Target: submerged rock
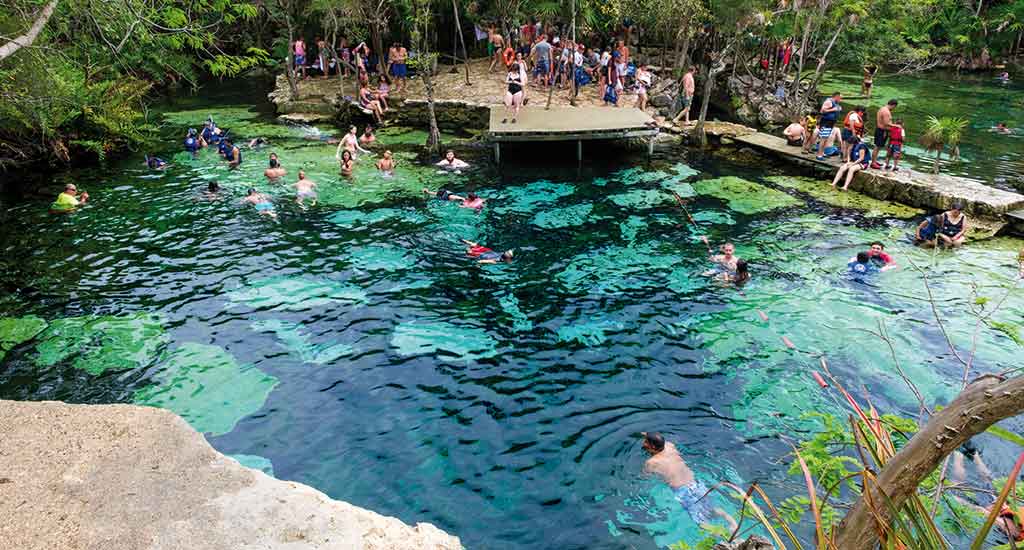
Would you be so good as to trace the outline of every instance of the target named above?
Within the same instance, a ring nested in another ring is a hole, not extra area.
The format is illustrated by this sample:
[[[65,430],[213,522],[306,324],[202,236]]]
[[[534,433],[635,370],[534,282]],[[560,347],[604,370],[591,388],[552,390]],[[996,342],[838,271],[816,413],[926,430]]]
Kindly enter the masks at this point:
[[[336,500],[304,484],[278,480],[219,453],[181,418],[162,409],[125,405],[72,405],[56,402],[0,402],[0,453],[4,458],[4,498],[0,500],[0,514],[6,521],[2,533],[5,547],[27,550],[48,550],[56,548],[104,548],[130,550],[213,550],[250,548],[273,549],[461,550],[460,540],[424,522],[411,527],[399,520]]]

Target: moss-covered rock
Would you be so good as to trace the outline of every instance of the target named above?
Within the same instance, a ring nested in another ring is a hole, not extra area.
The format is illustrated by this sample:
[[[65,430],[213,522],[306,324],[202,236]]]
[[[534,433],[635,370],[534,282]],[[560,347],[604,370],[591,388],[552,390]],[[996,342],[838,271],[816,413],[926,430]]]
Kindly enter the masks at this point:
[[[39,317],[31,316],[16,318],[0,318],[0,361],[4,358],[7,352],[17,346],[34,338],[47,327],[47,322]]]
[[[843,208],[862,210],[870,217],[883,217],[910,218],[924,214],[923,210],[897,203],[880,200],[852,191],[842,191],[837,189],[824,180],[802,177],[786,176],[773,176],[765,179],[780,186],[798,190],[832,206]]]
[[[726,176],[718,178],[697,181],[692,184],[697,193],[716,197],[728,203],[730,209],[739,213],[751,215],[801,204],[801,201],[786,193],[735,176]]]
[[[71,360],[71,366],[94,375],[100,375],[107,371],[127,370],[143,367],[156,359],[169,340],[164,330],[162,316],[141,313],[127,316],[74,317],[55,320],[39,335],[40,342],[36,349],[38,354],[35,361],[38,366],[51,366],[67,360]]]

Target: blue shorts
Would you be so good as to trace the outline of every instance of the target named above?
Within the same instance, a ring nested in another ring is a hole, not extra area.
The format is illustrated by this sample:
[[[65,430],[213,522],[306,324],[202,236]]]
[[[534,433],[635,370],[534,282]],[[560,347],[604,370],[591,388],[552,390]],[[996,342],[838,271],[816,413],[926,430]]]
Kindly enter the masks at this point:
[[[896,144],[890,143],[889,147],[889,151],[891,155],[901,155],[902,151],[902,145],[900,144]]]
[[[261,202],[254,205],[256,210],[259,212],[272,211],[274,207],[273,207],[272,203],[266,202]]]
[[[391,73],[394,77],[399,78],[405,78],[407,75],[407,65],[404,63],[400,64],[395,62],[391,67]]]
[[[305,64],[305,56],[303,55],[295,55],[294,62],[296,66],[301,66]]]
[[[821,138],[826,139],[830,137],[834,128],[832,127],[819,126],[818,131],[818,136]]]
[[[707,524],[713,519],[715,514],[710,495],[704,496],[708,493],[708,489],[699,481],[695,480],[692,484],[680,487],[674,490],[674,494],[676,499],[687,511],[695,523],[699,525]]]
[[[542,74],[546,75],[550,72],[548,63],[547,59],[538,59],[537,63],[534,69],[534,75]]]

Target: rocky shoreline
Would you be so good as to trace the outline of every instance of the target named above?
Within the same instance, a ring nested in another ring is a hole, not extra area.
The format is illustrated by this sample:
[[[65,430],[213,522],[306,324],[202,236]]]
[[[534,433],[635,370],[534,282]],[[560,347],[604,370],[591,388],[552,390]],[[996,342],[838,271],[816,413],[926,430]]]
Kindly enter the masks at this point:
[[[274,549],[454,550],[463,548],[458,539],[425,522],[412,525],[331,498],[307,485],[275,479],[215,451],[203,437],[178,416],[166,410],[128,405],[74,405],[57,402],[0,401],[0,515],[5,519],[0,525],[1,546],[23,550],[68,548],[106,550],[167,549],[214,550],[251,548]]]

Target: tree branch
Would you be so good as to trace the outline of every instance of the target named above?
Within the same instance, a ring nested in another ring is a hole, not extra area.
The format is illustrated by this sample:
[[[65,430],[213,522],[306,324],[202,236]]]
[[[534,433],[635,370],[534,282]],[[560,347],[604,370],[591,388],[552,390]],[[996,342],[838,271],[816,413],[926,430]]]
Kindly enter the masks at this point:
[[[24,34],[0,46],[0,61],[12,55],[23,47],[30,45],[34,42],[51,17],[59,1],[60,0],[51,0],[51,2],[44,7],[30,29]]]

